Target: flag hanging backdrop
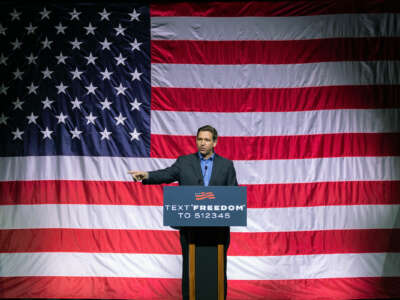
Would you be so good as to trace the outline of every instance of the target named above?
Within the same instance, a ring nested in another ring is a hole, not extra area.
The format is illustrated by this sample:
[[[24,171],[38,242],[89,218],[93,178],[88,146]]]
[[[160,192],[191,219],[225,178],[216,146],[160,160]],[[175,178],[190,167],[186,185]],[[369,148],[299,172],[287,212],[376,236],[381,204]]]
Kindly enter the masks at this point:
[[[216,151],[234,161],[240,185],[248,187],[248,227],[232,229],[228,260],[228,299],[287,299],[400,297],[400,61],[400,6],[396,1],[371,1],[219,2],[203,4],[181,3],[146,6],[127,2],[104,4],[94,2],[45,4],[2,2],[0,14],[0,297],[180,299],[181,253],[177,231],[162,226],[162,187],[132,183],[127,170],[153,170],[171,165],[177,156],[195,151],[194,135],[199,125],[212,124],[220,133]]]

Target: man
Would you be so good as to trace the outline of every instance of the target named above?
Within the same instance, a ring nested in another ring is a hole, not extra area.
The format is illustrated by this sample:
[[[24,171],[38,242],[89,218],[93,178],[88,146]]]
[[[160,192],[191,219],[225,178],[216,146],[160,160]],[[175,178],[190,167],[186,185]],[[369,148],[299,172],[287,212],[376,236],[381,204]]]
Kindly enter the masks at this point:
[[[172,166],[164,169],[150,172],[134,171],[129,172],[135,181],[142,181],[143,184],[153,184],[170,183],[176,181],[181,185],[228,186],[237,186],[236,173],[232,161],[222,157],[214,152],[214,148],[217,143],[217,130],[211,126],[207,125],[198,129],[196,139],[196,144],[198,152],[184,156],[180,156]],[[230,232],[229,227],[186,227],[180,229],[180,240],[182,248],[183,261],[182,282],[182,291],[183,299],[189,299],[188,246],[189,242],[194,243],[198,246],[204,246],[204,250],[210,245],[224,244],[225,254],[225,298],[227,289],[226,280],[226,254],[230,239]],[[201,266],[204,270],[208,267]]]

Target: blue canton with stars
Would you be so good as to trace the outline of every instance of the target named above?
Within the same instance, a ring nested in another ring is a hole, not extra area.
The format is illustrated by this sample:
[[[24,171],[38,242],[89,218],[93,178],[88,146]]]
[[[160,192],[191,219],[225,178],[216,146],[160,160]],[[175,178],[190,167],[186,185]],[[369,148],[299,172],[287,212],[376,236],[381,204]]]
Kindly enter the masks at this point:
[[[44,5],[3,2],[0,6],[0,156],[60,155],[147,157],[150,153],[150,24],[149,7],[129,3],[109,4],[49,3]]]

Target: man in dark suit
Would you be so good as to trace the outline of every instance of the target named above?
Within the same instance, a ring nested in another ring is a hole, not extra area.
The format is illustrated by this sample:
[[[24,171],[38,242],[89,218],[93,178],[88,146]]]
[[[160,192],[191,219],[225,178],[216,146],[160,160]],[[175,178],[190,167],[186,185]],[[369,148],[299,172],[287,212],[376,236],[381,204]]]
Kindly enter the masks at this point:
[[[196,139],[196,143],[198,152],[184,156],[180,156],[172,166],[164,169],[150,172],[134,171],[129,172],[135,181],[142,181],[143,184],[154,184],[169,183],[177,181],[179,185],[230,186],[237,186],[236,173],[232,161],[222,157],[214,152],[214,148],[217,143],[217,133],[216,129],[208,125],[198,128]],[[227,289],[226,280],[226,253],[229,246],[230,236],[230,232],[229,227],[186,227],[180,229],[180,240],[182,248],[183,261],[182,282],[182,291],[183,299],[188,299],[189,290],[188,287],[189,280],[188,267],[188,244],[191,243],[202,246],[206,249],[208,245],[224,244],[225,254],[225,298]],[[201,266],[201,270],[205,270],[216,266]]]

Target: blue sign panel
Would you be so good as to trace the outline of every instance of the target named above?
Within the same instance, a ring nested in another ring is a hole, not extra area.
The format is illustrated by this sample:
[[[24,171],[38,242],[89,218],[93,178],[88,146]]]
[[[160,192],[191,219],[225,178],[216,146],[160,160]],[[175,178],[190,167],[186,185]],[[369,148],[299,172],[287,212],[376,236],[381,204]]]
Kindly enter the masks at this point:
[[[247,226],[247,196],[246,187],[230,186],[164,186],[163,222],[164,226],[184,227],[185,226]]]

